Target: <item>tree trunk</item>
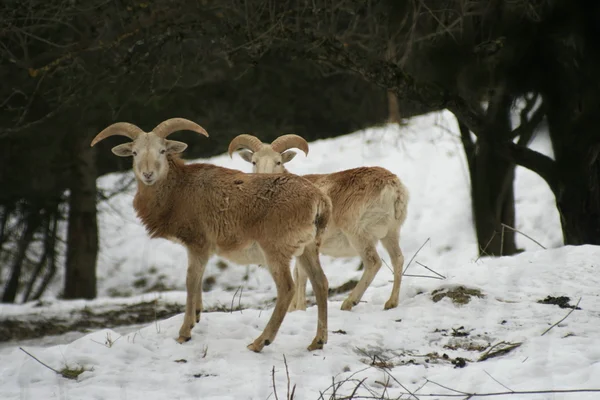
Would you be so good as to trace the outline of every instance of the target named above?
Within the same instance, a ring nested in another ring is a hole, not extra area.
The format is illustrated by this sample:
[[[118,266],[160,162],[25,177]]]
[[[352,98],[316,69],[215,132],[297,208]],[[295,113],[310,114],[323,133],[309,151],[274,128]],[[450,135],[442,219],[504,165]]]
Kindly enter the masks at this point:
[[[96,168],[93,148],[89,147],[90,138],[82,134],[69,136],[75,145],[73,151],[73,168],[70,189],[67,241],[66,269],[64,287],[64,298],[69,299],[83,298],[88,299],[95,298],[97,293],[96,282],[96,264],[98,248],[98,233],[96,215]]]
[[[14,303],[18,292],[19,284],[23,263],[26,257],[26,253],[33,238],[35,232],[39,224],[39,210],[29,210],[28,215],[23,217],[24,221],[23,233],[18,243],[16,254],[13,261],[10,277],[6,285],[2,298],[2,303]]]
[[[510,114],[511,98],[500,89],[491,100],[486,115],[487,123],[484,132],[478,132],[480,139],[474,144],[467,126],[459,122],[462,141],[469,167],[471,187],[472,210],[480,255],[499,256],[517,254],[520,250],[516,248],[515,233],[512,229],[506,229],[503,225],[514,227],[515,223],[515,215],[514,192],[513,184],[515,175],[515,164],[498,154],[493,148],[494,144],[489,138],[508,137],[511,132]]]
[[[564,25],[551,25],[554,34],[544,47],[545,51],[541,60],[544,66],[541,76],[542,91],[547,109],[548,127],[554,150],[555,168],[558,183],[554,189],[557,206],[561,220],[564,241],[565,245],[600,244],[600,161],[598,157],[600,149],[600,77],[598,73],[600,66],[597,38],[600,31],[597,21],[597,17],[600,6],[594,2],[590,2],[580,7],[570,7],[560,17]]]
[[[515,225],[514,189],[513,185],[515,174],[515,165],[508,162],[497,155],[491,147],[492,145],[480,140],[475,158],[475,175],[471,177],[471,185],[473,213],[480,253],[482,255],[497,256],[517,254],[518,250],[515,241],[515,231],[504,228],[503,224],[511,227]]]
[[[600,193],[598,181],[600,166],[596,164],[591,172],[590,168],[586,168],[586,172],[581,171],[577,175],[573,173],[573,179],[569,181],[565,181],[564,191],[557,201],[557,206],[560,214],[564,243],[566,245],[578,245],[587,244],[600,245]],[[582,179],[581,174],[586,174],[587,171],[589,179]]]
[[[560,217],[565,245],[574,245],[589,244],[600,245],[600,161],[599,156],[600,146],[597,138],[593,138],[600,124],[600,117],[596,111],[590,111],[586,118],[578,118],[574,120],[573,114],[569,115],[568,108],[557,109],[563,104],[552,101],[548,113],[549,126],[555,149],[556,171],[559,183],[555,194],[556,202]]]
[[[390,123],[395,123],[397,124],[401,122],[400,107],[398,97],[394,91],[388,89],[387,94],[388,115],[387,122]],[[387,46],[385,57],[385,60],[391,62],[396,62],[396,58],[397,54],[395,44],[393,40],[389,40]]]
[[[387,122],[391,123],[395,123],[397,124],[401,122],[401,118],[399,108],[399,104],[397,95],[392,91],[387,91],[388,114],[388,118]]]
[[[58,227],[60,215],[57,209],[56,215],[54,215],[52,222],[52,231],[50,235],[50,242],[48,245],[48,249],[49,253],[47,257],[47,271],[36,291],[33,296],[33,300],[39,300],[45,291],[56,272],[56,241],[58,233]]]

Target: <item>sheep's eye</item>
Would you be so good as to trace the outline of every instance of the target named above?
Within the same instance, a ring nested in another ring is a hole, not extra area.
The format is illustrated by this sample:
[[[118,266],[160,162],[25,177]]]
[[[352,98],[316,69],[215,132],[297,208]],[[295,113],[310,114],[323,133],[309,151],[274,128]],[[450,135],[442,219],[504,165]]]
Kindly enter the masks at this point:
[[[132,152],[133,156],[137,156],[137,152],[135,151]]]
[[[275,164],[277,165],[281,165],[282,163],[280,161]]]
[[[256,162],[254,161],[251,162],[253,163],[251,164],[256,165]]]
[[[166,153],[166,149],[162,149],[161,151],[160,149],[160,154],[165,154]]]

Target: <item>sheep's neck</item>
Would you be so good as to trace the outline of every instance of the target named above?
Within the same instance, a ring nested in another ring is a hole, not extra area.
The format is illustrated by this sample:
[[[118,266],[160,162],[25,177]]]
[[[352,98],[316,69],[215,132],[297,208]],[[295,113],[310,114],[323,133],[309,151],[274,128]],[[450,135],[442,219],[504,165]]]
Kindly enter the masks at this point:
[[[149,186],[137,179],[138,188],[133,202],[134,208],[138,216],[142,221],[151,237],[168,237],[170,233],[162,230],[160,221],[164,221],[165,219],[172,211],[173,204],[172,193],[175,188],[178,176],[184,163],[181,159],[169,156],[169,170],[166,177],[158,181],[154,185]]]

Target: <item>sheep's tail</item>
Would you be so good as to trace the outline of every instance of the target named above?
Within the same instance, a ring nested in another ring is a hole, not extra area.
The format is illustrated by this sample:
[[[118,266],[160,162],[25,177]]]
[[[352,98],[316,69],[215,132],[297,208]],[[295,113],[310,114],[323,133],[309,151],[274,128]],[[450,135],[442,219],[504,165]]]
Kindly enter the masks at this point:
[[[392,186],[393,187],[394,205],[394,216],[396,220],[401,224],[403,224],[407,217],[407,211],[409,199],[409,192],[406,186],[397,178]]]
[[[316,227],[315,244],[319,247],[321,243],[322,237],[329,223],[331,218],[332,206],[330,198],[326,195],[320,191],[321,197],[317,205],[317,209],[314,223]]]

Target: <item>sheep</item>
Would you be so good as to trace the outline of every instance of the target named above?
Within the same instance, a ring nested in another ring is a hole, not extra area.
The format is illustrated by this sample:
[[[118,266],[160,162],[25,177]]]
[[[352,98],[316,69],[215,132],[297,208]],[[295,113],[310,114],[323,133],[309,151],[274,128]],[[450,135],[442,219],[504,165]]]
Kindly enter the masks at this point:
[[[328,174],[312,174],[303,176],[325,192],[330,198],[333,206],[332,219],[324,236],[320,248],[320,253],[336,257],[360,256],[365,270],[356,286],[342,303],[341,310],[351,310],[360,300],[382,265],[376,246],[379,240],[390,256],[394,277],[391,295],[385,304],[384,309],[392,309],[398,306],[404,257],[399,245],[400,229],[406,219],[409,196],[408,190],[396,175],[381,167],[361,167]],[[234,138],[230,143],[228,151],[231,158],[234,151],[239,151],[242,158],[253,165],[253,173],[290,173],[283,165],[293,159],[296,153],[287,149],[298,148],[308,155],[308,143],[300,136],[291,134],[280,136],[269,145],[252,135],[243,134]],[[306,275],[296,267],[294,274],[296,286],[296,293],[288,311],[306,310]]]
[[[315,290],[318,307],[317,334],[307,350],[322,349],[327,340],[327,299],[328,283],[318,259],[318,247],[331,215],[331,203],[327,196],[304,178],[283,174],[250,174],[205,163],[186,164],[179,156],[187,147],[185,143],[166,139],[171,133],[182,130],[191,130],[208,137],[206,130],[188,119],[171,118],[161,123],[148,133],[131,123],[119,122],[108,126],[93,139],[91,146],[110,136],[120,135],[129,137],[133,141],[112,147],[112,152],[119,157],[133,156],[133,168],[137,182],[137,190],[133,202],[134,209],[151,238],[164,238],[183,245],[187,248],[188,264],[186,283],[187,298],[184,318],[177,341],[183,343],[191,339],[191,329],[199,322],[202,308],[202,277],[209,257],[215,253],[238,264],[255,264],[266,265],[275,282],[277,293],[275,308],[263,332],[247,348],[258,353],[274,340],[294,294],[294,285],[290,271],[291,259],[295,256],[308,260],[302,264]]]

